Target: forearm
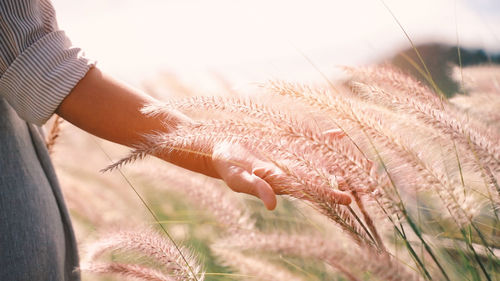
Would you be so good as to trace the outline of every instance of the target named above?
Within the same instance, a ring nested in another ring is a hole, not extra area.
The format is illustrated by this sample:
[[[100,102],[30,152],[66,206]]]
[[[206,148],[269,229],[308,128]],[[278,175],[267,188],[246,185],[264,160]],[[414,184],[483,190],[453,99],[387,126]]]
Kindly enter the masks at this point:
[[[169,119],[162,116],[151,116],[141,113],[141,109],[147,104],[155,102],[153,98],[121,83],[104,74],[98,68],[91,68],[84,77],[73,89],[60,105],[56,112],[63,118],[84,130],[99,137],[128,146],[133,146],[146,140],[144,135],[159,131],[168,132],[168,128],[174,128],[180,123],[192,121],[182,114],[172,111]],[[259,158],[257,153],[248,150],[240,145],[229,142],[223,142],[215,145],[212,155],[202,156],[174,150],[168,153],[156,155],[155,156],[179,166],[210,176],[223,179],[232,190],[253,195],[260,198],[271,211],[276,207],[276,193],[280,194],[287,193],[287,186],[283,185],[284,174],[276,165]],[[350,196],[339,191],[331,191],[332,199],[342,204],[350,204]],[[168,122],[166,127],[164,121]]]
[[[80,128],[92,134],[107,140],[131,147],[145,141],[144,135],[155,132],[161,131],[165,132],[169,128],[173,128],[180,122],[190,122],[184,115],[172,111],[172,118],[167,118],[145,115],[140,111],[143,106],[155,102],[153,98],[141,92],[122,83],[103,73],[97,68],[92,68],[63,101],[57,110],[56,113],[66,120]],[[218,177],[217,173],[211,167],[209,158],[201,158],[174,151],[166,155],[156,155],[163,159],[179,166],[214,177]],[[162,122],[169,121],[167,126]]]

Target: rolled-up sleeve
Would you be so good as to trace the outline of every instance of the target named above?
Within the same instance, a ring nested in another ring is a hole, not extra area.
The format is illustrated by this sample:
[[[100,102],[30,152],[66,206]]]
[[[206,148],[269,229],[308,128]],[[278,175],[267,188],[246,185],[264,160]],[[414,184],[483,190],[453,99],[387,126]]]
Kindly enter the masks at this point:
[[[0,97],[4,97],[16,111],[20,117],[31,123],[40,125],[46,122],[64,99],[95,63],[86,57],[81,49],[73,46],[64,32],[58,29],[54,10],[49,0],[0,0]]]

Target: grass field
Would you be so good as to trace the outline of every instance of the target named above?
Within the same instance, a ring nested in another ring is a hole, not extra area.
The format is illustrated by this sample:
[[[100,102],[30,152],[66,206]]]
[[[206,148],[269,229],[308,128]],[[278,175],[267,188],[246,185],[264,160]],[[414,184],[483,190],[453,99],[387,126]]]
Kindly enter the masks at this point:
[[[438,88],[428,87],[389,65],[345,69],[349,79],[316,85],[270,81],[250,90],[252,97],[244,97],[221,80],[218,93],[200,96],[200,90],[181,87],[173,81],[151,86],[149,91],[157,93],[167,92],[164,87],[177,87],[178,97],[161,98],[165,103],[154,106],[153,111],[160,112],[174,108],[196,119],[196,124],[178,128],[170,134],[157,135],[154,142],[130,155],[138,159],[107,173],[97,172],[127,155],[128,149],[93,137],[66,123],[61,123],[59,136],[51,147],[53,159],[73,221],[81,251],[83,280],[500,280],[500,221],[498,215],[500,203],[500,67],[486,66],[458,69],[455,77],[463,87],[461,93],[448,100],[442,97]],[[255,198],[231,192],[223,182],[187,171],[143,154],[173,148],[209,154],[213,144],[231,142],[253,147],[279,167],[283,174],[280,179],[268,178],[281,185],[284,195],[280,197],[277,210],[269,213]],[[352,202],[348,205],[339,204],[337,194],[347,195]],[[145,205],[157,216],[152,217]]]

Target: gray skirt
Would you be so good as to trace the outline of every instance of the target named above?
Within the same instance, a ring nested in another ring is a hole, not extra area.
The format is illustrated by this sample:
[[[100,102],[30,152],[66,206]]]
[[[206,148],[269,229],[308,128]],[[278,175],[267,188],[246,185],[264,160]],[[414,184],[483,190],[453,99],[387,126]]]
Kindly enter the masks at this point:
[[[39,281],[80,280],[79,274],[74,270],[78,265],[78,259],[76,243],[68,212],[65,206],[58,182],[48,154],[43,141],[37,128],[20,119],[12,108],[8,105],[4,99],[0,98],[0,280],[19,281]]]

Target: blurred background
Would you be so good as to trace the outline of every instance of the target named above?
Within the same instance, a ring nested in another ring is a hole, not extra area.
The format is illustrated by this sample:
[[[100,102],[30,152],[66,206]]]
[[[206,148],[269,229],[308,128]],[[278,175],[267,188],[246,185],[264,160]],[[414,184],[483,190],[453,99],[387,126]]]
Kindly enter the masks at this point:
[[[243,1],[239,0],[216,0],[212,1],[190,0],[52,0],[57,12],[60,27],[68,32],[75,45],[82,47],[89,56],[97,60],[100,67],[135,86],[141,86],[144,81],[166,73],[174,73],[191,84],[210,80],[210,75],[222,75],[236,87],[275,78],[309,80],[322,80],[318,70],[330,76],[340,72],[337,65],[356,65],[397,59],[397,54],[411,47],[404,34],[382,2],[377,0],[355,0],[349,1],[315,0],[302,1],[266,0]],[[387,4],[415,43],[422,49],[427,61],[436,59],[456,60],[457,52],[455,46],[459,45],[464,48],[464,63],[497,61],[500,57],[495,54],[500,52],[500,0],[422,0],[418,1],[386,0]]]
[[[353,66],[389,62],[418,76],[418,59],[398,20],[422,55],[439,90],[449,96],[466,91],[450,75],[459,63],[459,53],[463,66],[500,63],[500,0],[384,0],[306,0],[211,0],[52,0],[57,12],[60,27],[65,30],[76,46],[80,47],[107,72],[159,98],[182,97],[201,95],[228,97],[244,93],[259,94],[250,86],[275,79],[295,80],[306,85],[325,83],[325,78],[340,78],[343,72],[339,66]],[[56,138],[61,132],[51,155],[58,174],[80,246],[82,261],[86,259],[86,247],[108,230],[144,228],[156,225],[137,196],[128,186],[131,182],[175,240],[191,248],[208,274],[206,280],[234,280],[248,274],[230,262],[233,258],[215,259],[219,255],[211,248],[217,240],[226,235],[227,227],[218,220],[220,213],[214,213],[222,198],[237,205],[227,212],[255,222],[259,231],[306,234],[310,232],[335,237],[335,245],[346,246],[357,262],[359,258],[339,229],[300,200],[294,201],[280,197],[277,211],[267,212],[254,197],[233,193],[220,182],[197,175],[152,158],[124,167],[124,174],[96,172],[126,155],[129,149],[93,137],[71,125],[56,118],[47,128]],[[499,67],[464,68],[465,77],[481,78],[473,81],[484,86],[450,100],[461,110],[495,128],[500,124],[498,95]],[[332,269],[309,259],[290,259],[281,255],[262,255],[244,255],[252,261],[268,261],[307,278],[298,280],[328,280]],[[449,256],[444,256],[460,277],[473,268],[471,256],[461,254],[461,260],[451,247]],[[282,98],[269,98],[261,94],[256,100],[263,104],[270,104],[294,116],[308,115]],[[429,238],[459,238],[451,227],[446,234],[436,227],[433,215],[429,215]],[[491,241],[496,241],[498,220],[485,211],[479,222],[487,229],[492,228]],[[434,211],[419,199],[415,206],[418,214],[442,214],[441,205]],[[413,125],[395,130],[401,137],[415,134]],[[441,144],[421,142],[432,161],[436,156],[430,148]],[[389,230],[398,259],[402,247]],[[84,275],[83,280],[124,280],[101,277]],[[278,280],[297,280],[288,278],[274,277]],[[377,264],[381,259],[369,258]],[[482,223],[491,219],[494,223]]]

